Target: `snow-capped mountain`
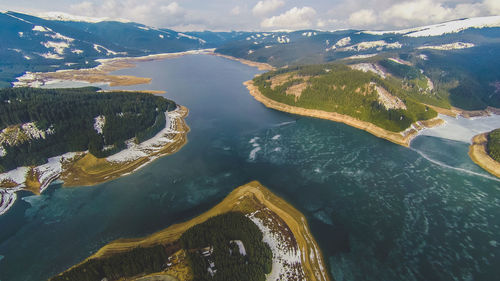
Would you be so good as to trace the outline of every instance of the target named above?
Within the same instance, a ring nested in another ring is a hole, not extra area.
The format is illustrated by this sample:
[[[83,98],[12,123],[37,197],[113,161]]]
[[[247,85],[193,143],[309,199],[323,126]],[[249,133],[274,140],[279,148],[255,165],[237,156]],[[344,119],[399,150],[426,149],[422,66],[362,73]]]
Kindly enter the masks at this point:
[[[21,75],[26,71],[50,71],[69,68],[91,67],[96,65],[95,59],[121,56],[138,56],[158,53],[173,52],[204,48],[205,41],[199,38],[167,29],[162,29],[151,27],[136,23],[78,17],[57,13],[47,13],[44,18],[13,12],[0,12],[0,35],[2,39],[0,46],[0,56],[2,60],[0,67],[0,86],[8,86],[14,78]]]
[[[453,33],[457,33],[464,30],[473,28],[476,29],[480,29],[490,27],[500,27],[500,16],[491,16],[487,17],[483,17],[467,18],[431,25],[400,30],[388,31],[364,31],[364,33],[369,34],[375,35],[394,34],[403,34],[404,36],[413,37],[438,36]]]

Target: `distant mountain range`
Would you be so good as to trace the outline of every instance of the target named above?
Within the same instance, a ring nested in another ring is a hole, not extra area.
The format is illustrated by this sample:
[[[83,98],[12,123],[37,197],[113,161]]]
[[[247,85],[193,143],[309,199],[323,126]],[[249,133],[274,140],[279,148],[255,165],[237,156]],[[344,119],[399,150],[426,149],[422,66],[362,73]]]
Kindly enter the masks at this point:
[[[452,105],[469,109],[482,109],[489,105],[500,107],[500,16],[462,19],[439,24],[394,31],[374,31],[352,30],[324,31],[312,30],[268,32],[177,32],[169,29],[157,28],[131,22],[79,17],[58,13],[48,13],[38,17],[14,12],[0,13],[0,35],[2,39],[0,46],[0,86],[7,87],[26,71],[38,72],[72,68],[84,68],[97,66],[96,59],[124,56],[141,56],[157,53],[174,52],[206,48],[216,48],[216,52],[255,61],[268,63],[277,67],[292,65],[312,64],[338,61],[347,65],[353,60],[374,62],[389,58],[398,58],[410,61],[435,82],[447,85],[445,93],[441,93],[443,98],[450,99]]]

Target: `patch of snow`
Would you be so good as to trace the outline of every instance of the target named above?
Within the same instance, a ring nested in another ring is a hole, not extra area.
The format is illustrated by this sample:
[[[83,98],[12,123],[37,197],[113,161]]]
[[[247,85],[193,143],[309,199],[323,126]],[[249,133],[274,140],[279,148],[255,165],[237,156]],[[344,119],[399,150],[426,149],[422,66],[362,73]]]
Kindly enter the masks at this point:
[[[421,54],[420,53],[419,58],[426,61],[427,59],[428,61],[428,56],[424,54]]]
[[[56,32],[52,34],[46,34],[45,36],[51,37],[53,39],[63,40],[69,42],[73,42],[75,39],[65,36],[59,33]]]
[[[476,28],[478,29],[490,27],[500,27],[500,16],[491,16],[487,17],[481,17],[469,18],[431,25],[400,30],[388,31],[364,31],[363,33],[375,35],[380,35],[392,33],[395,34],[404,34],[404,36],[413,37],[438,36],[451,33],[455,33],[471,28]]]
[[[47,52],[49,53],[39,54],[39,55],[47,59],[56,59],[58,60],[65,59],[57,54],[53,54],[55,53]]]
[[[266,45],[265,48],[267,49],[273,47],[272,45]]]
[[[245,256],[246,256],[246,250],[244,245],[242,241],[240,240],[231,240],[230,243],[233,243],[237,245],[239,250],[240,255]]]
[[[372,72],[382,77],[382,78],[386,78],[386,74],[383,68],[378,65],[379,64],[365,63],[358,63],[360,64],[349,65],[352,69],[359,70],[365,72]]]
[[[205,44],[206,42],[206,41],[200,38],[189,35],[182,33],[178,33],[178,36],[188,38],[194,40],[198,40],[201,44]]]
[[[383,105],[387,110],[392,109],[401,109],[406,110],[407,108],[403,101],[397,97],[393,95],[384,88],[378,85],[375,85],[375,83],[371,82],[370,84],[375,86],[378,95],[378,99],[379,103]]]
[[[44,26],[35,25],[32,30],[35,31],[44,32],[48,32],[53,31],[48,28],[42,27]]]
[[[26,55],[23,57],[27,60],[31,60],[31,57],[30,57]]]
[[[119,19],[103,18],[89,17],[73,15],[67,13],[61,12],[43,12],[45,13],[40,13],[34,14],[37,16],[41,18],[49,20],[66,21],[83,22],[96,23],[104,21],[116,21],[125,23],[130,22],[129,20]]]
[[[168,143],[173,142],[172,135],[182,133],[176,130],[178,122],[181,120],[182,116],[178,109],[165,113],[166,117],[166,125],[164,129],[159,132],[153,137],[141,143],[137,144],[132,140],[127,141],[127,148],[117,153],[106,158],[109,162],[126,162],[135,160],[140,158],[145,157],[154,152],[159,151]],[[156,158],[150,157],[150,160],[154,160]]]
[[[47,42],[40,42],[44,47],[48,49],[52,48],[57,54],[62,55],[64,54],[65,49],[69,48],[69,44],[66,42],[59,42],[49,41]]]
[[[286,280],[286,277],[290,276],[305,276],[301,264],[301,251],[298,249],[296,250],[290,247],[284,240],[283,242],[282,233],[276,232],[266,226],[265,222],[255,216],[255,212],[246,216],[256,224],[263,234],[263,242],[268,244],[273,254],[272,263],[272,271],[266,276],[266,280]]]
[[[3,13],[8,16],[9,16],[18,20],[26,23],[33,24],[32,22],[25,20],[21,18],[20,18],[8,13]]]
[[[75,49],[71,50],[72,53],[78,54],[82,54],[83,52],[83,50]]]
[[[95,131],[96,130],[97,133],[102,135],[103,133],[103,129],[105,125],[105,120],[106,122],[105,116],[101,115],[100,115],[94,118],[94,123],[93,127]]]
[[[397,58],[389,58],[388,60],[392,61],[396,63],[406,65],[411,66],[411,63],[407,61]]]
[[[19,37],[21,37],[21,39],[24,35],[24,33],[22,32],[18,32]]]
[[[361,42],[352,46],[343,48],[342,49],[338,49],[338,51],[364,51],[375,48],[380,51],[384,48],[389,49],[398,49],[402,47],[403,46],[399,42],[389,43],[383,40],[379,40],[377,41],[373,41]]]
[[[0,189],[0,215],[2,215],[6,213],[14,204],[17,198],[16,189]]]
[[[368,54],[358,55],[354,55],[349,57],[343,58],[346,59],[364,59],[376,56],[379,54],[376,53],[374,54]]]
[[[162,34],[157,35],[160,37],[158,38],[164,39],[164,35]]]
[[[282,44],[286,44],[290,42],[290,39],[286,36],[278,36],[277,38],[277,42],[281,43]]]
[[[277,140],[282,136],[278,134],[278,135],[273,136],[272,139],[273,140]]]
[[[12,181],[18,184],[19,185],[23,184],[25,182],[26,174],[28,173],[29,169],[28,167],[19,167],[15,169],[1,174],[0,175],[0,182],[7,181]]]
[[[451,50],[462,49],[471,48],[475,46],[473,43],[456,42],[452,43],[439,45],[429,46],[421,46],[416,49],[424,49],[443,50]]]
[[[7,153],[7,152],[3,146],[1,144],[0,147],[0,157],[4,157]]]
[[[124,55],[127,53],[125,52],[116,52],[106,48],[106,47],[103,46],[98,44],[93,44],[94,49],[98,52],[101,53],[102,53],[103,49],[106,53],[106,55],[110,56],[111,55],[116,55],[121,54],[119,55]]]
[[[139,29],[146,30],[146,31],[151,30],[149,28],[141,26],[135,26]]]

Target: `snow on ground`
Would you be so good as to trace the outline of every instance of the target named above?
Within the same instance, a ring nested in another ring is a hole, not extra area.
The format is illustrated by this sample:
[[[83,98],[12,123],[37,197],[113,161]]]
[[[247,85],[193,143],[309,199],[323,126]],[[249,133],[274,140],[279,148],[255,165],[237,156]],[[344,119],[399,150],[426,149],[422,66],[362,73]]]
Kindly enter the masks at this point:
[[[416,49],[424,49],[443,50],[449,50],[462,49],[471,48],[475,46],[473,43],[455,42],[454,43],[438,45],[424,46],[419,47]]]
[[[118,54],[122,55],[126,55],[128,53],[124,52],[116,52],[106,48],[106,47],[103,46],[98,44],[93,44],[93,47],[97,52],[102,53],[104,50],[106,53],[106,55],[118,55]]]
[[[500,123],[500,115],[493,115],[484,117],[466,118],[460,116],[456,118],[440,114],[439,117],[445,121],[443,125],[436,127],[424,129],[419,135],[424,135],[431,136],[463,142],[467,143],[471,143],[471,139],[478,134],[488,132],[498,128]]]
[[[35,31],[44,32],[46,32],[53,31],[48,28],[42,27],[44,26],[35,25],[32,30]]]
[[[69,42],[73,42],[75,39],[68,37],[56,32],[52,33],[54,34],[47,34],[44,36],[51,37],[52,39],[56,39],[63,40]]]
[[[455,33],[471,28],[500,27],[500,16],[491,16],[489,17],[480,17],[470,18],[453,21],[437,24],[413,28],[400,30],[390,31],[364,31],[363,33],[375,35],[380,35],[392,33],[397,34],[406,34],[403,36],[414,37],[435,36],[439,36],[445,34],[451,33]]]
[[[92,17],[78,16],[65,13],[61,12],[43,12],[45,13],[40,13],[34,14],[37,16],[44,19],[51,20],[62,21],[66,21],[83,22],[96,23],[108,20],[108,21],[111,19],[107,18],[98,18]],[[116,21],[128,22],[130,21],[120,20],[113,20]]]
[[[106,158],[109,162],[127,162],[135,160],[149,155],[154,152],[159,151],[168,143],[173,142],[171,135],[181,133],[181,132],[176,131],[177,126],[177,122],[182,118],[178,108],[176,110],[165,113],[166,115],[166,125],[164,129],[159,132],[153,137],[141,143],[137,144],[131,140],[127,141],[128,148]]]
[[[333,45],[329,48],[325,49],[325,51],[329,51],[334,50],[338,48],[344,47],[350,44],[351,42],[351,37],[346,37],[339,40]],[[328,46],[329,42],[327,39],[327,44]]]
[[[66,42],[60,42],[48,41],[46,42],[40,42],[45,48],[50,49],[52,48],[57,54],[62,55],[64,54],[65,49],[69,48],[69,44]]]
[[[317,35],[317,33],[315,32],[305,32],[301,34],[303,35],[301,36],[309,37]]]
[[[36,124],[32,122],[28,122],[23,124],[19,126],[14,126],[3,129],[0,133],[0,145],[6,143],[12,146],[34,139],[41,139],[39,138],[45,139],[46,135],[54,133],[54,129],[50,128],[44,131],[37,128]]]
[[[407,108],[403,101],[398,98],[398,97],[394,96],[390,93],[384,88],[378,85],[375,85],[375,83],[371,82],[370,84],[375,86],[378,95],[378,99],[379,103],[383,105],[387,110],[392,109],[401,109],[406,110]]]
[[[346,59],[364,59],[373,57],[379,55],[376,53],[374,54],[370,54],[358,55],[354,55],[349,57],[343,58]]]
[[[428,56],[424,54],[420,54],[419,57],[421,59],[425,61],[428,60]]]
[[[72,53],[78,54],[82,54],[83,52],[83,50],[75,49],[71,50]]]
[[[282,43],[280,44],[285,44],[290,42],[290,39],[286,36],[278,36],[277,38],[277,42]]]
[[[237,245],[239,250],[240,255],[245,256],[246,256],[246,250],[244,245],[242,241],[240,240],[231,240],[230,243],[233,243]]]
[[[5,148],[1,145],[0,146],[0,157],[1,157],[5,156],[7,152],[6,152]]]
[[[377,41],[373,41],[361,42],[357,44],[347,47],[339,49],[337,50],[340,51],[364,51],[375,48],[380,51],[381,50],[385,48],[388,49],[398,49],[402,47],[402,46],[399,42],[389,43],[383,40],[379,40]]]
[[[98,116],[94,118],[94,123],[93,127],[96,131],[97,133],[102,135],[103,133],[103,129],[105,125],[105,120],[106,122],[105,116],[101,115]]]
[[[17,191],[19,190],[17,189],[0,189],[0,215],[2,215],[8,211],[13,205],[17,198],[16,190]]]
[[[39,54],[39,55],[47,59],[56,59],[58,60],[65,59],[57,54],[53,54],[55,53],[47,52],[49,53]]]
[[[273,254],[272,263],[272,271],[267,276],[266,280],[272,281],[279,280],[286,280],[287,276],[305,276],[301,264],[301,252],[299,249],[295,250],[284,240],[282,233],[274,232],[267,226],[265,222],[255,216],[259,211],[255,212],[247,215],[259,228],[263,234],[263,242],[268,244]]]
[[[406,65],[411,66],[411,63],[407,61],[397,58],[389,58],[388,60],[392,61],[396,63]]]
[[[382,78],[386,78],[386,74],[384,70],[384,69],[377,64],[367,63],[358,63],[360,64],[349,65],[352,69],[361,70],[359,71],[368,72],[372,72],[382,77]]]

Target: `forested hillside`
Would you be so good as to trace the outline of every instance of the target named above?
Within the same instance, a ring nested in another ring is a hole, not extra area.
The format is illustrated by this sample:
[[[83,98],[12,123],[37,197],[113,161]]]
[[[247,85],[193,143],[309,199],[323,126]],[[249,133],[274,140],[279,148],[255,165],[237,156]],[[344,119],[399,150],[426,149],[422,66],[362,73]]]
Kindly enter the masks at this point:
[[[491,157],[495,160],[499,162],[500,162],[500,129],[497,129],[489,133],[488,138],[487,151],[490,156]]]
[[[254,82],[262,94],[279,102],[308,109],[316,109],[348,115],[363,121],[367,121],[387,130],[395,132],[403,131],[416,121],[430,119],[437,116],[436,112],[411,97],[411,91],[407,91],[402,88],[402,81],[393,77],[389,79],[385,79],[374,73],[356,70],[342,64],[325,64],[321,65],[300,66],[284,68],[264,74],[255,78]]]
[[[97,92],[99,88],[87,87],[88,88],[66,89],[12,88],[0,90],[0,171],[10,170],[19,166],[32,165],[38,165],[46,162],[48,158],[68,152],[89,150],[94,156],[103,157],[117,152],[125,147],[125,141],[134,138],[137,143],[151,137],[165,127],[166,118],[164,112],[177,108],[175,103],[162,97],[144,93],[114,92]]]

